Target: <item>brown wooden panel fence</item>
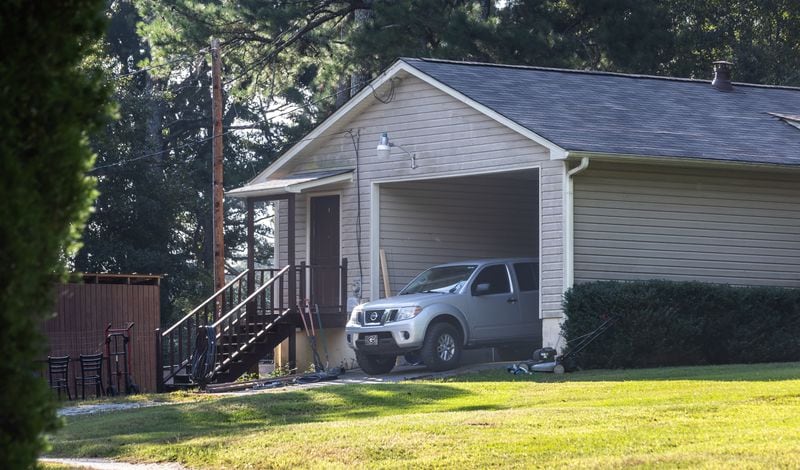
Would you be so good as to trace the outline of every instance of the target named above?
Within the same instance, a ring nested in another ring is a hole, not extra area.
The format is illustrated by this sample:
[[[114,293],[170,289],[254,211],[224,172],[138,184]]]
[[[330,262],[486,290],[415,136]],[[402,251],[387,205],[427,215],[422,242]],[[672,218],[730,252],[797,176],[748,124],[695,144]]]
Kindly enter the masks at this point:
[[[49,354],[53,356],[69,355],[73,361],[70,365],[70,389],[74,387],[73,377],[79,373],[78,354],[105,353],[105,330],[109,323],[115,328],[123,328],[133,321],[130,344],[131,352],[131,376],[143,392],[156,392],[156,361],[153,331],[160,326],[159,276],[83,275],[84,282],[59,285],[56,289],[56,316],[43,324],[43,331],[49,340]],[[107,367],[104,361],[103,370],[104,388],[108,386]]]

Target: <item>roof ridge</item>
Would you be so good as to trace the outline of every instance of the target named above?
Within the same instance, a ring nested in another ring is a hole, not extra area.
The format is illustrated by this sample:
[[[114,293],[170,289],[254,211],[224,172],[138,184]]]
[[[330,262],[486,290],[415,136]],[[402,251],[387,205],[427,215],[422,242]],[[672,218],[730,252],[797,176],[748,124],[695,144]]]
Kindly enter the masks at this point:
[[[472,61],[462,61],[445,59],[414,57],[400,57],[399,60],[410,62],[417,61],[461,65],[506,68],[554,72],[609,76],[638,79],[647,79],[704,84],[710,85],[711,80],[641,74],[633,74],[616,72],[589,70],[584,70],[550,67],[525,65],[501,64]],[[796,86],[759,84],[755,83],[739,82],[732,82],[733,85],[758,88],[775,89],[782,89],[794,91],[800,91],[800,87]]]

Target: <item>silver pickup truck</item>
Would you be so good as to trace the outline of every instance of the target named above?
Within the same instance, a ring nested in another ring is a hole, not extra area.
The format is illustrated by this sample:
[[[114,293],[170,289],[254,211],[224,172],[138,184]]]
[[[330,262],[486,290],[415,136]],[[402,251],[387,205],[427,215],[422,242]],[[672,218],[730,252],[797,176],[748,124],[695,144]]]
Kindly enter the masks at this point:
[[[346,328],[347,344],[354,349],[359,366],[369,375],[388,373],[395,365],[398,354],[419,359],[430,369],[438,371],[451,369],[457,366],[463,349],[487,347],[513,348],[523,346],[529,351],[541,347],[541,321],[539,317],[539,266],[537,258],[513,258],[466,261],[435,266],[419,274],[395,296],[359,305],[353,309]]]

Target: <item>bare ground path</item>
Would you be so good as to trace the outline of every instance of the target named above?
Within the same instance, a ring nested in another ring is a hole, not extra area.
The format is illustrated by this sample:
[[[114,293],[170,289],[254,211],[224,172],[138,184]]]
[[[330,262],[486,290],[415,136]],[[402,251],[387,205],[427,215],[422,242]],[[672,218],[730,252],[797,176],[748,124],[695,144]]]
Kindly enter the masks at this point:
[[[82,459],[74,458],[40,458],[39,462],[54,463],[82,469],[105,470],[187,470],[185,467],[177,463],[155,463],[139,464],[119,462],[105,459],[92,459],[86,458]]]

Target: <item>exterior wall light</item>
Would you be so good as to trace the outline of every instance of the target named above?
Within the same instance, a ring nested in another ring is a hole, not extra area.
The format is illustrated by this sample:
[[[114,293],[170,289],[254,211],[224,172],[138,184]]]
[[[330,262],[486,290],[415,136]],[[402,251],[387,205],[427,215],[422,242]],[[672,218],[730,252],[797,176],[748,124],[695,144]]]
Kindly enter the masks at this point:
[[[411,169],[417,169],[416,160],[416,154],[408,151],[401,146],[393,143],[389,139],[387,132],[382,132],[377,149],[377,153],[380,158],[385,159],[389,158],[392,148],[395,147],[399,149],[408,155],[411,159]]]

